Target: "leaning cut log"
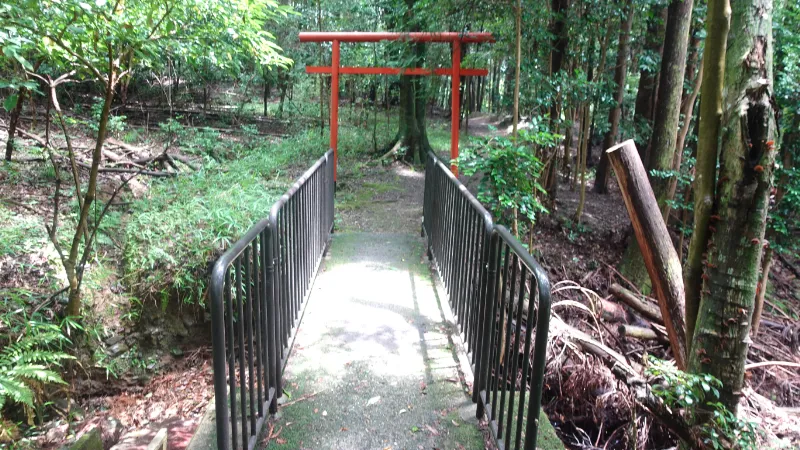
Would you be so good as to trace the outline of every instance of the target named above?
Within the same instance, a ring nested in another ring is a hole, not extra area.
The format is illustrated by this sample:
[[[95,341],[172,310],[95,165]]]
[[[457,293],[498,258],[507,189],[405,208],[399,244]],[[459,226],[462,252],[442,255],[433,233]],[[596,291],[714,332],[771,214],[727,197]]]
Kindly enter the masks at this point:
[[[635,234],[657,297],[673,351],[677,367],[684,371],[686,367],[687,343],[685,327],[685,303],[681,264],[673,245],[646,173],[633,140],[628,140],[605,151],[615,172],[626,207],[629,213]]]

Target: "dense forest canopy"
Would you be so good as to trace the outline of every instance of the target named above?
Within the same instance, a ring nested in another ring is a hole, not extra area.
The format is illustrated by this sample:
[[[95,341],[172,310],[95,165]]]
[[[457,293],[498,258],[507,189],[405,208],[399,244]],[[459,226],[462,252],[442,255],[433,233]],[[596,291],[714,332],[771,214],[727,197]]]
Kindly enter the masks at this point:
[[[35,448],[69,441],[72,431],[49,443],[46,433],[58,419],[79,425],[86,416],[72,417],[72,394],[92,399],[91,381],[168,372],[171,362],[160,363],[206,325],[208,272],[215,259],[269,211],[271,205],[329,145],[330,77],[306,74],[305,67],[331,65],[331,43],[299,43],[301,31],[491,32],[496,42],[462,45],[463,68],[487,68],[488,76],[459,79],[460,110],[452,111],[450,77],[343,75],[340,84],[338,223],[349,223],[374,199],[359,191],[364,174],[397,164],[421,172],[430,151],[446,159],[451,116],[461,122],[460,178],[490,211],[546,268],[554,283],[572,280],[577,286],[566,300],[592,315],[593,323],[565,314],[566,321],[633,359],[638,376],[626,375],[629,415],[606,425],[594,401],[565,400],[562,388],[545,388],[545,408],[566,439],[583,433],[591,445],[627,449],[676,443],[698,448],[753,448],[773,437],[800,442],[796,432],[757,432],[749,406],[754,394],[777,407],[797,407],[800,257],[800,4],[792,0],[304,0],[16,0],[0,4],[0,136],[5,144],[0,187],[0,447]],[[342,67],[450,67],[450,45],[401,41],[341,44]],[[562,354],[551,354],[548,381],[577,376]],[[605,373],[609,352],[591,355],[594,374]],[[396,189],[375,184],[364,188],[379,193]]]

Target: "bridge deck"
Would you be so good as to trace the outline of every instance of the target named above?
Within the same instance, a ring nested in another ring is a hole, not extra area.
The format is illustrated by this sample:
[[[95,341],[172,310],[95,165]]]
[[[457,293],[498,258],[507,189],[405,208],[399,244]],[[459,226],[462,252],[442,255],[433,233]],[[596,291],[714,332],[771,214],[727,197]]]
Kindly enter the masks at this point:
[[[363,233],[346,233],[335,235],[327,258],[314,286],[286,368],[284,385],[288,395],[272,430],[271,446],[282,443],[288,448],[416,449],[421,448],[484,448],[484,436],[475,424],[474,407],[467,394],[453,323],[447,320],[449,310],[445,299],[441,298],[426,260],[422,240],[409,234]],[[464,365],[467,377],[471,378],[468,367]]]

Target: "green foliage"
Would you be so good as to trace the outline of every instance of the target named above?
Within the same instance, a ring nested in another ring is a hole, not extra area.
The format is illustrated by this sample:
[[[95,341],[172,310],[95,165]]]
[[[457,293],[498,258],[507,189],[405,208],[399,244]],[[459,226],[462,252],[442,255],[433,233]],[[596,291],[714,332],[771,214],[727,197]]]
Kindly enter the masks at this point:
[[[667,408],[673,412],[689,412],[701,405],[712,413],[710,420],[700,425],[700,436],[706,446],[715,450],[728,449],[754,450],[757,448],[756,429],[753,423],[738,418],[719,401],[719,390],[722,386],[721,381],[708,374],[690,374],[677,369],[672,362],[666,362],[650,356],[646,374],[653,380],[652,393],[662,400]]]
[[[210,159],[198,172],[153,184],[146,198],[138,199],[133,206],[133,213],[125,229],[124,267],[127,282],[137,294],[146,299],[172,298],[175,293],[183,302],[194,303],[202,300],[206,287],[207,269],[219,254],[243,234],[257,221],[267,216],[272,205],[310,164],[324,153],[328,145],[327,132],[321,137],[318,130],[308,130],[274,144],[266,140],[253,140],[253,146],[241,146],[228,140],[219,141],[221,155],[233,150],[221,148],[226,144],[237,148],[237,159],[220,164]],[[362,130],[354,127],[342,126],[340,130],[340,159],[354,152],[363,152],[369,143],[362,139]]]
[[[0,358],[0,411],[9,402],[24,405],[32,410],[36,405],[36,390],[40,390],[40,384],[65,384],[60,375],[54,370],[64,360],[73,358],[60,349],[69,342],[59,325],[43,321],[40,316],[28,317],[27,308],[30,294],[24,291],[5,291],[0,302]]]
[[[775,178],[778,191],[777,202],[771,207],[768,225],[768,235],[771,240],[770,245],[778,252],[784,254],[797,254],[800,250],[797,237],[800,230],[800,170],[797,166],[800,161],[800,81],[797,76],[800,66],[800,33],[796,32],[800,24],[800,7],[794,2],[777,2],[774,25],[776,49],[776,95],[778,103],[782,107],[780,124],[781,132],[781,141],[777,145],[779,153]]]
[[[478,199],[489,207],[495,217],[502,218],[509,212],[514,211],[526,218],[532,223],[536,222],[537,214],[548,213],[538,197],[545,192],[538,180],[545,164],[536,156],[535,147],[554,147],[561,137],[542,129],[535,131],[524,129],[519,131],[519,140],[515,144],[510,138],[501,136],[485,138],[476,138],[471,146],[463,150],[457,162],[460,169],[466,175],[482,174],[478,190]]]
[[[99,132],[99,124],[104,104],[104,98],[96,97],[91,107],[91,116],[94,121],[88,122],[89,128],[96,132]],[[107,125],[107,133],[118,135],[124,131],[125,131],[125,121],[127,117],[123,115],[110,115]]]

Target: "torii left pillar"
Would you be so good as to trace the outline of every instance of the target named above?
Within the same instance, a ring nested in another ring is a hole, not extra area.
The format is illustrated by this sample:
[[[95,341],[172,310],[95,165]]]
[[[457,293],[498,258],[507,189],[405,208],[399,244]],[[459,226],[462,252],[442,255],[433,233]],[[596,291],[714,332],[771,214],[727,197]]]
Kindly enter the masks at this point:
[[[491,33],[465,33],[445,32],[437,33],[421,32],[403,33],[381,32],[303,32],[299,34],[300,42],[332,42],[331,67],[307,66],[305,71],[310,74],[331,74],[330,135],[330,146],[334,154],[334,181],[336,179],[338,160],[338,119],[339,97],[339,74],[385,75],[414,75],[421,76],[428,75],[451,76],[451,170],[457,177],[458,171],[455,162],[459,154],[460,100],[459,89],[461,76],[488,76],[488,69],[461,69],[461,47],[463,43],[495,42]],[[452,44],[452,67],[438,69],[373,67],[340,67],[340,42],[365,42],[396,41],[398,40],[416,42],[440,42]]]

